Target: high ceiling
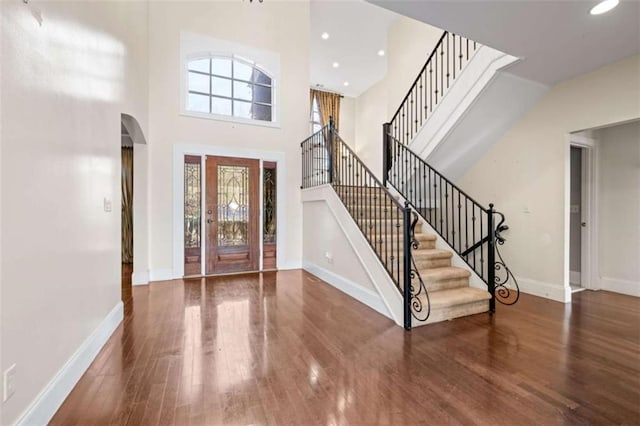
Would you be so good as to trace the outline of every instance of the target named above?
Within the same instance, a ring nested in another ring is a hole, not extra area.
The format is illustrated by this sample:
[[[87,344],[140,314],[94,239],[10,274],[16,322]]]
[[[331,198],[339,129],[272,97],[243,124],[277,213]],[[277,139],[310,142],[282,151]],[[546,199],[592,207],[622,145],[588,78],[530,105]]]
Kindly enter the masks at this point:
[[[311,43],[310,66],[311,86],[322,85],[321,89],[340,93],[349,96],[358,96],[382,78],[386,72],[386,56],[378,56],[378,50],[386,50],[387,31],[390,24],[399,17],[395,13],[360,0],[311,0]],[[321,37],[326,32],[330,37],[326,40]],[[334,62],[340,63],[338,68],[333,67]],[[345,86],[346,81],[349,85]]]
[[[504,1],[458,0],[454,1],[396,0],[367,0],[373,3],[435,26],[459,33],[479,42],[523,59],[508,70],[515,75],[546,84],[552,84],[561,80],[591,71],[600,67],[640,52],[640,1],[622,1],[614,10],[602,15],[593,16],[588,13],[599,0],[549,1]]]

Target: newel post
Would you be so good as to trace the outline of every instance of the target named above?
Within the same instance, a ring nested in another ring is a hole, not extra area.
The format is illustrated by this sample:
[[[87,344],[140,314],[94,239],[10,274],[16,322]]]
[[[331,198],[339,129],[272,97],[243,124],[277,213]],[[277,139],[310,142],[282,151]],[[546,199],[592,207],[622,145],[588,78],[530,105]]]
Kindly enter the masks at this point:
[[[385,187],[387,186],[388,177],[389,171],[391,167],[391,150],[390,135],[391,123],[384,123],[382,127],[383,127],[383,145],[382,162],[383,160],[382,169],[383,175],[382,182]]]
[[[333,185],[333,176],[334,152],[335,142],[334,138],[335,126],[334,120],[332,116],[329,117],[328,148],[328,167],[329,183]]]
[[[495,278],[496,274],[495,263],[495,240],[494,217],[494,206],[491,202],[487,211],[487,216],[488,244],[487,264],[488,290],[491,295],[489,310],[491,314],[495,312]]]

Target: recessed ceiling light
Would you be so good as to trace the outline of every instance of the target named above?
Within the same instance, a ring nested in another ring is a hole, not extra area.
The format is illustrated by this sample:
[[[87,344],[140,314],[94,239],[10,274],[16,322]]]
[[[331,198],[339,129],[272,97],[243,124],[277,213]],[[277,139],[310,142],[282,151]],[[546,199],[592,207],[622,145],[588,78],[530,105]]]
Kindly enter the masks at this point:
[[[327,32],[323,32],[325,33],[322,33],[321,38],[325,40],[329,39],[329,34]]]
[[[380,56],[384,56],[385,55],[385,51],[384,50],[380,50],[376,53]]]
[[[349,86],[349,82],[347,81],[345,81],[344,84],[345,87]]]
[[[337,62],[333,62],[332,66],[334,67],[332,68],[337,68],[341,65]]]
[[[590,10],[590,14],[595,15],[597,15],[605,13],[611,10],[616,7],[619,3],[619,0],[603,0],[595,6]]]

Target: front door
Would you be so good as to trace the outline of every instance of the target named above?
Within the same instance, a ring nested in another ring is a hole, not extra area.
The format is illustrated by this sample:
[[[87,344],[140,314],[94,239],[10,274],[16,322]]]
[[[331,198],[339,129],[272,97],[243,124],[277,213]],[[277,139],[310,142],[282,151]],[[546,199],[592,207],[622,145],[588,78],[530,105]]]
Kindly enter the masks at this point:
[[[259,267],[259,240],[258,236],[259,216],[259,160],[224,157],[212,157],[208,156],[206,160],[206,245],[207,250],[206,273],[211,274],[250,271],[257,271]]]

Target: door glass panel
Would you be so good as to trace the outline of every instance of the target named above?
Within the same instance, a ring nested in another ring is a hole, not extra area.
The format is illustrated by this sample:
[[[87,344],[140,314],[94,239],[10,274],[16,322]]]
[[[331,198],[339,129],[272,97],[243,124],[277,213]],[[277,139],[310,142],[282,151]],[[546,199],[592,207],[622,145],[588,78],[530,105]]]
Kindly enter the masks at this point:
[[[201,178],[201,158],[198,156],[185,156],[184,173],[184,267],[184,276],[197,275],[201,273]]]
[[[263,230],[264,240],[265,243],[276,243],[276,168],[264,168],[263,171],[264,179],[263,183],[264,199],[264,210],[263,214],[264,218]]]
[[[218,246],[236,246],[249,244],[248,232],[249,214],[249,168],[244,166],[226,166],[218,165],[218,172]]]

